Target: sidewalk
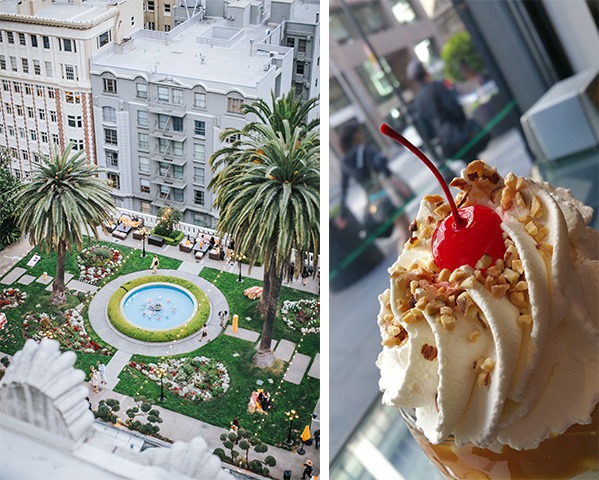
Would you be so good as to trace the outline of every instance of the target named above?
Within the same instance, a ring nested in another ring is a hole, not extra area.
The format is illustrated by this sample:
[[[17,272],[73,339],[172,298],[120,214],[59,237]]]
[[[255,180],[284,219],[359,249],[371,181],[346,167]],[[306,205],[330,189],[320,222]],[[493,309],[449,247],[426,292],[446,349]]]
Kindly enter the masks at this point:
[[[210,449],[224,448],[219,436],[229,431],[163,408],[158,405],[154,406],[159,410],[163,421],[160,425],[159,434],[172,440],[188,442],[199,435],[206,441]],[[320,451],[315,449],[314,445],[305,447],[306,454],[301,456],[296,453],[268,445],[268,452],[260,454],[250,450],[249,459],[262,459],[271,454],[277,461],[277,466],[269,467],[271,476],[276,479],[282,479],[285,470],[291,470],[293,479],[301,478],[303,470],[301,465],[309,459],[314,462],[315,472],[320,472]],[[87,384],[90,391],[89,398],[95,410],[100,400],[111,398],[119,400],[120,406],[119,414],[121,418],[125,418],[124,412],[129,408],[136,405],[132,398],[105,388],[101,389],[99,394],[93,393],[91,386]],[[237,451],[243,452],[237,447]]]

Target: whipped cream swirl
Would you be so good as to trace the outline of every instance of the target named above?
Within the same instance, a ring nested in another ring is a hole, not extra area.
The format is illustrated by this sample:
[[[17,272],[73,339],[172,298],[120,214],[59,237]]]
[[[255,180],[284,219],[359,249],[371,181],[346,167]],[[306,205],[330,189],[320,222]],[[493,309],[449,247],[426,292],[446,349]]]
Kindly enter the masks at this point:
[[[438,223],[449,214],[449,207],[440,196],[426,196],[412,228],[412,237],[390,271],[392,285],[380,297],[381,308],[378,319],[384,345],[377,362],[381,372],[380,386],[385,404],[415,409],[418,426],[432,443],[439,443],[453,433],[457,445],[474,444],[483,448],[500,449],[502,444],[517,449],[532,449],[550,435],[562,433],[574,423],[587,424],[599,399],[598,344],[599,234],[588,226],[593,210],[579,203],[568,191],[509,174],[504,181],[493,168],[476,160],[451,184],[461,190],[456,200],[459,206],[481,204],[493,208],[501,218],[507,250],[505,257],[492,264],[483,256],[476,269],[465,266],[452,272],[436,267],[431,251],[431,236]]]

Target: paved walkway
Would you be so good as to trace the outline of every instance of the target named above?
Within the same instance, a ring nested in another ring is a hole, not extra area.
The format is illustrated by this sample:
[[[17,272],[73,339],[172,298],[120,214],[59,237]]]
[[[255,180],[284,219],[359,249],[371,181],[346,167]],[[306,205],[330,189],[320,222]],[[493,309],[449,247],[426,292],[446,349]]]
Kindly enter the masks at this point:
[[[111,358],[111,359],[106,365],[106,370],[105,375],[107,383],[105,386],[108,389],[113,389],[119,381],[119,375],[123,368],[128,365],[132,355],[122,350],[118,350]]]
[[[188,353],[207,344],[206,340],[200,344],[201,330],[183,339],[165,343],[152,343],[139,341],[126,336],[117,331],[107,318],[106,309],[109,300],[121,285],[135,278],[146,275],[151,275],[151,269],[122,276],[108,283],[96,293],[89,306],[89,320],[94,330],[104,341],[118,349],[131,354],[139,354],[151,356],[164,356]],[[207,321],[208,329],[208,339],[213,341],[222,331],[217,313],[222,310],[230,310],[225,297],[219,289],[206,280],[186,272],[178,270],[159,270],[159,274],[181,278],[192,282],[205,292],[210,302],[210,313]]]
[[[210,449],[224,448],[220,439],[221,433],[228,433],[228,430],[215,426],[163,408],[156,406],[164,422],[159,425],[160,429],[159,434],[176,441],[190,441],[195,437],[200,436],[205,439]],[[300,457],[297,453],[274,447],[269,445],[267,453],[261,454],[251,451],[250,460],[254,458],[264,459],[268,455],[275,456],[278,465],[270,469],[272,478],[282,479],[284,470],[292,470],[292,479],[300,479],[303,471],[301,466],[308,458],[314,462],[316,474],[320,471],[319,451],[315,450],[314,445],[305,447],[306,454]],[[136,405],[132,398],[113,391],[108,388],[102,388],[98,394],[93,393],[88,383],[90,391],[90,400],[94,409],[97,408],[98,402],[102,399],[113,398],[120,401],[120,409],[119,414],[122,419],[126,418],[124,412],[129,408]],[[198,408],[201,408],[201,403],[198,403]]]

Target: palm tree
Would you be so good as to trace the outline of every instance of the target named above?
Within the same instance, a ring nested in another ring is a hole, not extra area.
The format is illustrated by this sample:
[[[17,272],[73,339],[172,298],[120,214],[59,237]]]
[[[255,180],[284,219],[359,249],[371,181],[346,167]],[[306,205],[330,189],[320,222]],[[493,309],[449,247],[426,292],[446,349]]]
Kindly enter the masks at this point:
[[[245,137],[243,143],[244,149],[239,151],[232,163],[217,162],[224,167],[215,174],[210,185],[216,192],[215,206],[220,209],[219,232],[229,232],[236,240],[236,250],[246,256],[251,267],[258,259],[263,259],[264,271],[264,290],[261,298],[265,305],[262,337],[254,362],[260,366],[270,366],[275,361],[270,347],[282,281],[289,272],[292,255],[296,265],[302,265],[306,254],[310,252],[317,258],[319,246],[319,191],[320,179],[319,156],[319,137],[316,131],[309,132],[299,126],[292,130],[288,120],[282,120],[280,132],[267,125],[255,123],[251,135]],[[213,171],[216,163],[212,158]]]
[[[19,226],[33,245],[40,245],[43,251],[52,251],[57,253],[57,264],[51,299],[52,304],[61,304],[66,301],[64,277],[66,251],[73,249],[82,250],[85,235],[99,239],[97,228],[115,207],[106,181],[96,177],[100,170],[86,161],[83,150],[78,151],[71,156],[73,145],[71,142],[62,153],[56,145],[50,145],[50,155],[41,154],[42,163],[36,168],[29,182],[24,184],[16,198],[21,207]]]
[[[284,122],[288,122],[289,128],[293,133],[297,127],[306,133],[315,131],[319,128],[320,122],[318,118],[307,121],[309,114],[318,105],[318,99],[312,98],[305,102],[295,96],[292,90],[278,99],[272,91],[271,98],[272,107],[265,100],[260,99],[250,104],[243,104],[241,108],[243,114],[257,117],[259,121],[250,121],[242,129],[228,128],[221,134],[220,140],[229,144],[213,154],[210,161],[214,172],[223,166],[254,157],[256,153],[262,151],[259,142],[262,135],[261,129],[263,125],[269,125],[272,131],[281,133],[285,131]],[[270,285],[268,280],[265,276],[264,283],[264,291],[257,308],[260,313],[266,314]],[[294,275],[299,276],[302,272],[302,268],[294,269]],[[253,144],[248,144],[248,139],[252,139]],[[319,142],[318,135],[315,140]]]

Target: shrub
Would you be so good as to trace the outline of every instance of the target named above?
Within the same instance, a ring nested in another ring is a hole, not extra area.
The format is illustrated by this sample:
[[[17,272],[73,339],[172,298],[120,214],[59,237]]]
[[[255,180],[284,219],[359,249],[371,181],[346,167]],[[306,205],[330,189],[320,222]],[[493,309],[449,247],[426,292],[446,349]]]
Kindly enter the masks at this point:
[[[468,32],[459,32],[454,35],[447,41],[442,50],[441,56],[445,65],[445,76],[453,81],[461,81],[465,80],[461,69],[462,65],[466,65],[470,69],[475,72],[480,74],[484,71],[485,66]]]

